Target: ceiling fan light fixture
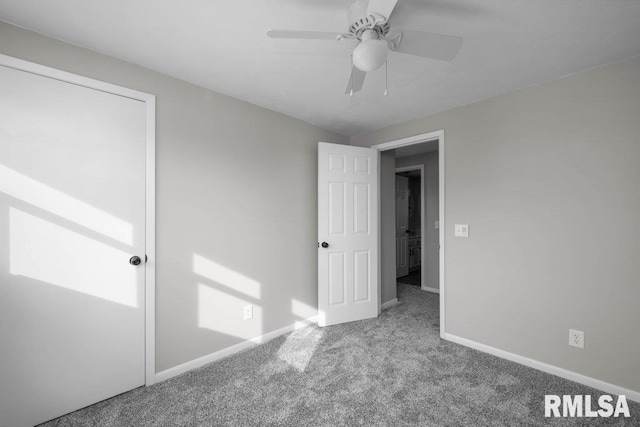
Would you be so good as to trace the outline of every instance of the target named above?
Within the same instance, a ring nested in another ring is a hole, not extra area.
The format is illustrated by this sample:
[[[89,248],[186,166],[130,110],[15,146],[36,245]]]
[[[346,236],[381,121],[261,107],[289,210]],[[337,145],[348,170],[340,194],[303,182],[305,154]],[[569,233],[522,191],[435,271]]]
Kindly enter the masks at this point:
[[[353,51],[353,65],[360,70],[364,72],[370,72],[380,67],[386,62],[388,55],[388,49],[387,42],[379,39],[369,39],[361,42]]]
[[[391,27],[389,20],[400,0],[352,0],[351,4],[347,10],[348,30],[342,33],[313,31],[268,30],[267,35],[272,38],[310,40],[348,40],[360,42],[352,52],[352,61],[351,74],[345,92],[351,96],[362,89],[366,74],[379,68],[386,63],[390,50],[394,51],[394,56],[398,53],[445,61],[452,61],[460,49],[463,41],[462,37],[417,31],[403,30]],[[385,89],[385,97],[389,90]]]

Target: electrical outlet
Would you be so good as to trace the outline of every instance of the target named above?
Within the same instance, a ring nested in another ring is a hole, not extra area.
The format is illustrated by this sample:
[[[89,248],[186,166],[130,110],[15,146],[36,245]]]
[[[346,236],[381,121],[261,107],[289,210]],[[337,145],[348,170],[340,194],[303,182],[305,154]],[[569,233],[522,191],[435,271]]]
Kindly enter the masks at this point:
[[[585,332],[576,330],[570,329],[569,329],[569,345],[583,349],[584,349],[584,333]]]
[[[253,318],[253,306],[251,305],[246,305],[245,307],[244,305],[244,310],[243,312],[244,316],[243,316],[245,321]]]

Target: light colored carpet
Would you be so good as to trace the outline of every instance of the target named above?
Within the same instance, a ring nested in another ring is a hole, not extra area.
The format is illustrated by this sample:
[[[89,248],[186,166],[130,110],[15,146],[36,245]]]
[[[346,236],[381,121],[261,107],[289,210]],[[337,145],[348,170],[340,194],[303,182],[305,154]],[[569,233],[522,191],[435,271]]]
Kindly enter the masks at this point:
[[[599,391],[439,339],[438,296],[408,285],[398,285],[399,304],[383,312],[380,318],[325,328],[309,327],[148,388],[140,388],[52,421],[45,426],[218,426],[286,425],[295,426],[378,425],[391,426],[414,425],[461,425],[480,426],[624,424],[637,426],[640,419],[640,405],[630,402],[632,419],[544,419],[544,394],[582,394],[601,395]]]

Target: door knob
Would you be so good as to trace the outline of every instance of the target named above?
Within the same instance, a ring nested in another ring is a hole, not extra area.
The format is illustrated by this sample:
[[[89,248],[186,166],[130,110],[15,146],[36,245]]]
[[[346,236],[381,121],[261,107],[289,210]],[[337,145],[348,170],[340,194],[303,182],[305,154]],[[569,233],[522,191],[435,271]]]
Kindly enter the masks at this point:
[[[132,256],[129,261],[130,264],[136,266],[140,264],[141,262],[141,258],[137,256]]]
[[[321,248],[325,248],[325,249],[329,247],[329,244],[326,242],[322,242],[321,246],[323,247]]]

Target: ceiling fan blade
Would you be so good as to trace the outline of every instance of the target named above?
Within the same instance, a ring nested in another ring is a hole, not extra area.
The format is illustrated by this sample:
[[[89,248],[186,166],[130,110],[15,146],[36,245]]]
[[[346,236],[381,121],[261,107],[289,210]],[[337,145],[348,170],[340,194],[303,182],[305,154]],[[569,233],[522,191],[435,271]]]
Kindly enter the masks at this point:
[[[431,33],[407,30],[401,30],[402,37],[398,46],[392,50],[399,52],[417,56],[446,61],[451,61],[457,54],[461,47],[463,41],[462,37]]]
[[[337,40],[341,33],[329,32],[306,31],[288,30],[275,30],[271,29],[267,31],[267,36],[271,38],[288,39],[299,39],[322,40]]]
[[[358,69],[354,66],[352,66],[351,74],[344,94],[350,94],[352,89],[354,94],[362,89],[364,80],[366,76],[366,73]]]
[[[376,13],[384,16],[388,21],[397,3],[397,0],[369,0],[367,11],[367,15],[372,13]]]

